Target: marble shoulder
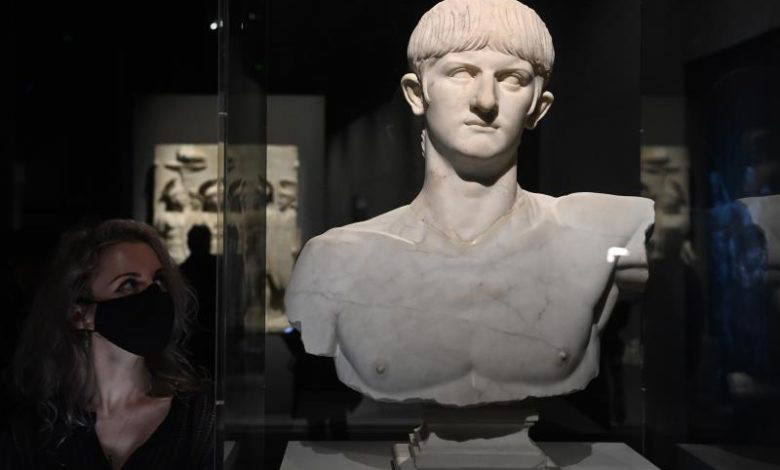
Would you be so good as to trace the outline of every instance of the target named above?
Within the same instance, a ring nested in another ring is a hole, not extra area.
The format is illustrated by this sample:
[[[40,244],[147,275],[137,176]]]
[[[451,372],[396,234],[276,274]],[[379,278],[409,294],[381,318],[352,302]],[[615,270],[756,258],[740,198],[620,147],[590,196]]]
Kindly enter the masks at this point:
[[[344,270],[350,264],[345,262],[354,257],[354,252],[360,249],[360,244],[356,244],[348,232],[342,232],[339,228],[329,230],[322,234],[312,238],[305,244],[295,263],[291,284],[286,290],[290,291],[302,286],[310,288],[312,283],[326,282],[333,274],[333,269]]]
[[[301,252],[294,267],[290,282],[286,290],[284,302],[290,323],[300,331],[306,351],[312,354],[330,356],[336,355],[337,343],[336,330],[337,318],[344,305],[353,298],[356,281],[365,276],[366,266],[372,264],[376,256],[376,234],[394,236],[386,233],[403,212],[401,208],[370,220],[332,229],[308,241]]]
[[[654,203],[651,199],[631,196],[622,196],[598,193],[575,193],[555,199],[555,207],[558,218],[561,223],[572,227],[598,233],[620,235],[630,235],[640,230],[646,230],[654,221]]]
[[[367,243],[368,239],[378,234],[396,238],[393,228],[405,213],[405,206],[368,220],[332,229],[309,240],[305,245],[296,262],[288,292],[297,290],[326,289],[326,285],[335,283],[335,279],[347,278],[352,274],[359,274],[361,262],[370,257],[376,247],[371,243]]]

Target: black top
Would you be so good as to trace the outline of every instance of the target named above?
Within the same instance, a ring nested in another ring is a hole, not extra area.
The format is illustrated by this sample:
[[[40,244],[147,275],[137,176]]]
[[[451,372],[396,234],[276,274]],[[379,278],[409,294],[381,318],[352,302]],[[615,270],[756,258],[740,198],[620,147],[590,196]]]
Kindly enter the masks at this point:
[[[209,470],[214,469],[214,427],[215,415],[213,400],[209,394],[202,393],[173,398],[167,416],[149,438],[128,459],[122,470],[186,469]],[[26,451],[32,443],[20,436],[30,436],[29,431],[20,430],[18,420],[14,432],[7,430],[0,438],[0,469],[82,469],[111,470],[110,463],[104,454],[93,425],[88,427],[79,427],[65,437],[61,444],[48,451]],[[28,419],[23,426],[28,428],[32,425]]]

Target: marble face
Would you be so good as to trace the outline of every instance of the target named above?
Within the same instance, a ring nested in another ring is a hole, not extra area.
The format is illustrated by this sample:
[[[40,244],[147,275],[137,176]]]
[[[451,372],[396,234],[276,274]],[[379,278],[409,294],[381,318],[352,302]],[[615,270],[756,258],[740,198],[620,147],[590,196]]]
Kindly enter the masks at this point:
[[[497,51],[484,49],[478,50],[450,53],[424,70],[422,81],[423,94],[427,102],[425,112],[427,134],[441,153],[450,154],[454,153],[471,158],[491,158],[504,153],[517,147],[525,122],[533,109],[538,95],[531,65],[523,59]]]
[[[584,388],[599,371],[599,338],[621,289],[640,290],[646,280],[645,233],[655,218],[651,199],[584,192],[556,198],[523,190],[517,183],[517,152],[524,129],[533,129],[549,110],[554,96],[543,89],[552,61],[551,39],[535,12],[512,0],[444,0],[424,16],[410,39],[409,56],[415,72],[402,76],[401,87],[413,113],[424,118],[423,148],[426,166],[424,186],[413,202],[369,220],[333,229],[308,241],[297,260],[284,299],[290,323],[299,330],[308,353],[334,357],[340,380],[374,399],[393,401],[430,401],[445,405],[466,406],[569,393]],[[443,38],[452,42],[430,52],[426,48]],[[466,51],[459,45],[484,42],[488,46]],[[533,48],[515,44],[517,38],[535,43]]]

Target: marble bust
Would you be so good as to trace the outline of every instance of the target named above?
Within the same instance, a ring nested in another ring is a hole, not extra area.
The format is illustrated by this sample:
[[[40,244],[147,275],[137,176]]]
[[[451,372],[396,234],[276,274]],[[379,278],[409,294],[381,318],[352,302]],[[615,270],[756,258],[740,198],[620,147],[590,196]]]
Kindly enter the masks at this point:
[[[307,352],[334,357],[340,380],[374,399],[390,401],[427,401],[445,405],[464,406],[520,400],[530,396],[560,395],[584,388],[599,372],[599,338],[621,289],[641,290],[647,275],[644,245],[646,233],[654,221],[653,203],[650,199],[582,192],[557,198],[524,190],[517,184],[517,157],[524,129],[533,129],[550,109],[554,96],[545,89],[552,70],[554,51],[546,26],[533,10],[514,0],[444,0],[423,16],[410,38],[407,54],[412,71],[401,78],[402,91],[413,113],[424,120],[423,143],[425,178],[422,190],[410,204],[362,222],[332,229],[308,241],[297,262],[284,299],[291,324],[300,331]]]

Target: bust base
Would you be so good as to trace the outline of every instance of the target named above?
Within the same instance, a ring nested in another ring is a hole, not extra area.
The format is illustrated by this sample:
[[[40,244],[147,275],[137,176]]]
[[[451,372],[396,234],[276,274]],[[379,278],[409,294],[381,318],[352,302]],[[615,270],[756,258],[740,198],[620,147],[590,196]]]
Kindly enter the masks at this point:
[[[393,442],[383,441],[292,441],[288,443],[281,470],[391,470]],[[538,446],[560,465],[561,470],[660,470],[624,443],[612,443],[538,442]]]
[[[556,470],[560,468],[530,439],[529,430],[539,420],[532,399],[509,405],[491,405],[474,408],[449,408],[434,406],[425,407],[423,413],[423,424],[413,431],[408,444],[396,444],[393,448],[393,470],[474,470],[491,469],[514,470]]]
[[[393,449],[392,470],[483,470],[487,469],[496,470],[560,470],[560,466],[556,466],[539,448],[536,452],[503,452],[494,454],[465,449],[460,451],[448,452],[429,452],[424,455],[417,454],[416,459],[408,444],[394,444]]]

